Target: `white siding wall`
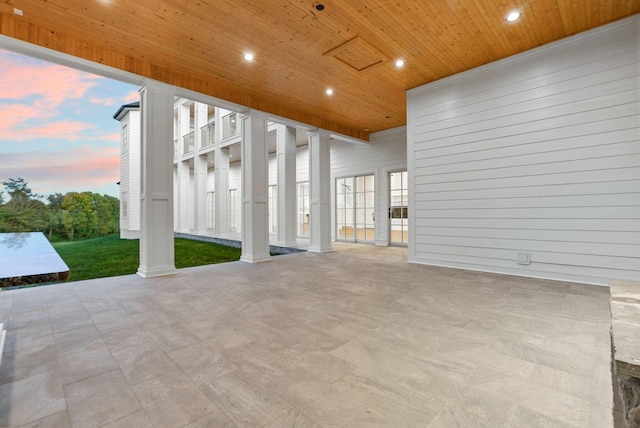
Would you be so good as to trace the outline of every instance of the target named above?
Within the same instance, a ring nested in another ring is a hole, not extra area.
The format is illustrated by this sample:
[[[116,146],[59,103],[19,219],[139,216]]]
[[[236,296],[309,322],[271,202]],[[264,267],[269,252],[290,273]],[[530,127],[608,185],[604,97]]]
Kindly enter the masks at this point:
[[[120,236],[125,239],[139,238],[140,220],[140,183],[141,171],[140,123],[140,112],[137,110],[129,110],[124,116],[121,121],[121,127],[127,126],[129,144],[127,152],[121,154],[120,187],[120,196],[122,200],[126,193],[127,202],[127,218],[120,216]]]
[[[277,185],[277,154],[273,153],[268,155],[268,185]]]
[[[140,117],[140,110],[130,111],[129,116],[130,121],[129,132],[130,132],[129,145],[130,150],[129,165],[129,226],[130,230],[139,231],[140,227],[141,201],[141,152]]]
[[[208,167],[207,173],[207,177],[206,181],[207,181],[206,187],[206,191],[209,192],[215,192],[215,172],[214,168],[210,167]]]
[[[408,142],[410,197],[410,237],[409,260],[415,262],[540,277],[604,284],[614,278],[639,280],[640,276],[640,149],[638,16],[413,90],[408,92]],[[516,264],[518,253],[530,253],[531,265]]]
[[[130,131],[131,127],[129,118],[131,114],[127,114],[120,120],[121,130],[121,143],[120,172],[120,218],[119,216],[120,222],[121,235],[125,238],[130,228],[130,218],[131,212],[129,191],[130,169],[130,150],[129,148],[125,150],[123,137],[125,132],[129,133],[129,137],[131,135]],[[125,204],[127,208],[127,215],[124,217],[122,212]]]
[[[309,181],[309,158],[308,145],[296,147],[296,182],[302,182]]]
[[[376,215],[375,230],[375,242],[379,245],[387,245],[389,241],[389,232],[387,214],[389,205],[388,174],[394,171],[407,169],[406,136],[406,127],[399,127],[371,134],[369,144],[354,144],[332,140],[330,150],[331,169],[332,221],[332,238],[335,239],[335,179],[341,177],[374,174],[375,178]]]

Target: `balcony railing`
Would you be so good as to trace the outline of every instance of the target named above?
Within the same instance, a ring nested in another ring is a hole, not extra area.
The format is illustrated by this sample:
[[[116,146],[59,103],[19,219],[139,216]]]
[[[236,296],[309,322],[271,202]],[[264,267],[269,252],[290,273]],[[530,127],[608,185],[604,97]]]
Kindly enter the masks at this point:
[[[193,152],[195,148],[194,131],[191,131],[191,132],[187,134],[182,137],[183,143],[183,154],[187,154]]]
[[[239,116],[237,112],[232,112],[222,118],[223,132],[222,138],[225,139],[239,134],[240,132]]]
[[[210,146],[214,144],[215,140],[215,122],[211,122],[202,127],[201,126],[202,147]]]

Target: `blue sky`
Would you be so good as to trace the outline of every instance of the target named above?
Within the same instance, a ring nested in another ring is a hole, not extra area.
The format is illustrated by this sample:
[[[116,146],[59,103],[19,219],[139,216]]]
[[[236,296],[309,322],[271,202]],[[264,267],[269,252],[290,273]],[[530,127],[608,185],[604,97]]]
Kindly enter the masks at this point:
[[[0,49],[0,69],[2,73],[0,80],[0,182],[19,177],[24,178],[34,192],[46,196],[55,192],[89,191],[118,197],[120,134],[120,123],[111,117],[121,105],[138,100],[138,87],[5,51]]]

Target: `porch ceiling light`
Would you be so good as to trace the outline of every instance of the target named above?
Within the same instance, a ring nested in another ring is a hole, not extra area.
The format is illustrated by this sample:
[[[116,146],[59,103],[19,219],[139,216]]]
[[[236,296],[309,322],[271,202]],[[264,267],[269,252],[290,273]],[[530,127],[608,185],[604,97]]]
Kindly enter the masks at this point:
[[[519,19],[521,15],[520,12],[514,11],[507,15],[506,20],[508,22],[513,22]]]

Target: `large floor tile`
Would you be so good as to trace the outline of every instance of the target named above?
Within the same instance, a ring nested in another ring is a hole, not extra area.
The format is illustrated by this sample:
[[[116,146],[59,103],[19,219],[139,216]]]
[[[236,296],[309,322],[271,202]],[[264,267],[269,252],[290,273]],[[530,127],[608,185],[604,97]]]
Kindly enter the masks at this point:
[[[174,371],[147,381],[134,385],[133,389],[154,426],[159,427],[181,427],[202,418],[215,410],[217,406],[185,375],[179,371]]]
[[[300,368],[285,377],[269,386],[270,390],[274,391],[278,396],[322,426],[339,426],[355,418],[363,412],[368,406],[354,397],[354,396],[318,379]]]
[[[124,376],[131,385],[139,383],[178,369],[178,368],[159,346],[153,344],[144,344],[139,346],[116,352],[112,354]]]
[[[51,415],[53,420],[60,420],[52,416],[67,409],[61,379],[56,371],[49,371],[6,384],[0,386],[0,426],[19,426],[38,421]]]
[[[168,354],[174,362],[186,375],[190,377],[195,384],[200,385],[204,384],[220,376],[235,370],[238,367],[217,351],[213,351],[204,343],[201,343],[174,351]]]
[[[70,418],[73,426],[86,428],[102,426],[142,409],[138,399],[120,371],[115,370],[65,386],[64,389],[68,405]]]
[[[117,369],[118,367],[111,354],[103,343],[98,342],[91,343],[84,347],[59,354],[58,359],[59,366],[62,379],[64,385],[91,377]]]
[[[232,372],[212,380],[201,388],[215,404],[240,427],[249,427],[262,426],[270,423],[292,410],[290,406],[270,390],[239,377]]]

